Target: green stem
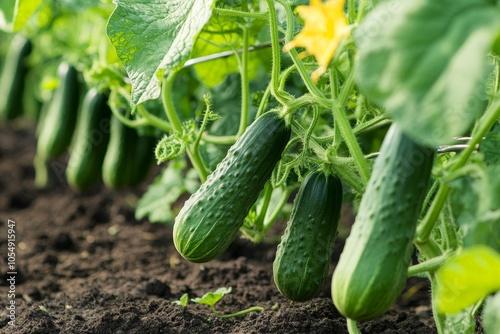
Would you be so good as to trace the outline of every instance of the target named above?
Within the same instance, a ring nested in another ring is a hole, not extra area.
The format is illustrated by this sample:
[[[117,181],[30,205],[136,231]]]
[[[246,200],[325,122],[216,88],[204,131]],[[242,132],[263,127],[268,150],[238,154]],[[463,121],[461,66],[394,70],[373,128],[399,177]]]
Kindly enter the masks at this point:
[[[484,114],[479,120],[477,129],[468,143],[468,147],[457,157],[457,161],[450,166],[450,173],[454,172],[463,166],[468,160],[477,145],[496,122],[500,115],[500,96],[495,96],[492,101],[492,102]],[[417,229],[417,233],[416,244],[424,244],[428,239],[436,223],[440,213],[450,191],[450,187],[446,183],[442,183],[429,210]]]
[[[289,50],[289,54],[295,66],[296,66],[300,76],[309,92],[325,107],[328,107],[330,102],[323,94],[319,88],[314,84],[304,64],[300,59],[299,55],[295,49]],[[280,4],[281,4],[285,11],[287,23],[287,28],[285,38],[285,42],[289,42],[293,39],[295,31],[294,32],[295,22],[295,16],[288,2],[284,0],[275,0]]]
[[[258,13],[248,12],[236,10],[220,8],[215,8],[212,10],[213,14],[230,17],[235,17],[248,18],[262,20],[267,20],[269,16],[268,13]]]
[[[133,120],[126,117],[119,112],[116,108],[112,107],[110,107],[111,110],[114,116],[118,118],[122,123],[129,127],[133,128],[137,128],[149,125],[149,121],[146,118],[138,119]]]
[[[150,113],[145,109],[143,105],[138,105],[137,108],[138,113],[142,116],[147,120],[149,125],[151,125],[165,132],[171,132],[172,130],[172,126],[168,123],[156,116]]]
[[[251,312],[260,312],[264,310],[264,308],[263,307],[255,306],[234,313],[221,315],[221,314],[216,313],[217,316],[221,318],[228,318],[240,316],[244,315]]]
[[[354,159],[354,162],[361,177],[364,184],[366,184],[370,177],[370,172],[368,164],[364,157],[364,155],[354,134],[348,119],[344,112],[344,110],[335,103],[333,103],[332,110],[335,122],[335,126],[339,128],[340,133],[346,144],[351,154]]]
[[[274,224],[275,223],[278,216],[281,212],[283,207],[287,202],[290,195],[293,189],[286,188],[280,200],[272,212],[267,218],[264,222],[262,230],[255,240],[257,243],[261,241],[267,234],[269,230]]]
[[[173,126],[176,131],[182,132],[182,124],[177,114],[172,100],[171,91],[177,72],[172,71],[164,78],[162,86],[162,94],[161,94],[163,106],[168,119]],[[187,148],[186,152],[193,166],[197,172],[200,179],[203,183],[207,178],[209,173],[206,169],[198,149],[196,149],[196,144],[195,147],[192,146]]]
[[[202,135],[202,140],[205,142],[222,145],[231,145],[235,143],[238,138],[237,136],[216,136],[205,134]]]
[[[368,182],[370,175],[369,167],[367,162],[357,140],[354,132],[344,111],[340,106],[344,106],[354,86],[354,71],[351,72],[345,81],[337,100],[332,103],[332,111],[336,128],[337,128],[345,142],[354,160],[356,166],[364,184]],[[329,74],[331,79],[330,85],[334,85],[335,78],[331,70]],[[333,145],[337,145],[337,140]]]
[[[267,102],[271,94],[271,87],[272,87],[271,83],[269,83],[265,90],[261,100],[256,114],[256,118],[257,118],[262,115],[267,107],[268,103]]]
[[[388,118],[388,114],[384,114],[377,116],[370,120],[362,123],[354,128],[353,131],[354,134],[357,135],[366,131],[369,131],[377,128],[381,126],[390,124],[391,122]]]
[[[417,229],[415,242],[417,246],[423,244],[428,241],[429,237],[430,236],[440,214],[442,208],[447,198],[450,191],[450,187],[446,184],[441,184],[441,185],[436,194],[435,198],[421,223],[418,225]]]
[[[261,209],[258,216],[255,221],[255,225],[258,232],[260,234],[263,228],[263,226],[265,218],[270,202],[272,195],[273,189],[270,183],[271,182],[267,182],[264,189],[264,194]]]
[[[347,322],[347,326],[349,334],[361,334],[357,326],[357,322],[351,319],[347,318],[346,320]]]
[[[448,201],[445,205],[444,211],[441,217],[441,221],[443,232],[442,230],[445,243],[445,249],[456,249],[458,246],[458,240],[456,226],[457,226],[453,220],[451,205],[452,204]]]
[[[368,1],[364,0],[360,0],[359,2],[358,11],[356,19],[356,23],[359,24],[363,18],[365,13],[366,5],[367,5],[366,2]]]
[[[279,35],[277,21],[278,23],[276,11],[273,0],[266,0],[269,8],[270,35],[272,44],[271,53],[272,51],[272,60],[271,83],[271,93],[281,104],[286,106],[293,97],[287,93],[279,90],[279,80],[281,68],[281,49],[279,41]]]
[[[360,182],[359,178],[352,169],[348,166],[344,166],[337,163],[344,158],[340,157],[336,157],[332,160],[327,153],[327,152],[314,138],[310,138],[309,145],[317,155],[323,159],[328,161],[334,164],[335,169],[336,173],[352,187],[356,192],[362,194],[364,187],[364,183]],[[293,132],[299,136],[303,138],[307,135],[307,131],[296,121],[292,121],[291,124]]]
[[[241,59],[239,66],[241,78],[241,105],[240,120],[239,129],[236,135],[238,138],[244,133],[248,125],[249,103],[249,87],[248,70],[249,54],[248,50],[249,44],[249,31],[248,27],[242,26],[243,36],[242,54]]]
[[[446,333],[445,328],[445,316],[437,311],[437,300],[436,292],[438,283],[434,273],[430,273],[429,276],[431,284],[431,305],[433,312],[433,316],[435,321],[436,327],[438,334],[444,334]]]
[[[422,273],[429,272],[433,272],[440,268],[449,258],[456,253],[452,251],[441,255],[415,265],[408,267],[408,276],[416,276]]]
[[[181,132],[182,130],[182,124],[175,110],[171,94],[172,88],[176,77],[177,71],[172,71],[164,78],[161,90],[162,88],[162,101],[165,113],[169,121],[173,127],[176,131]]]

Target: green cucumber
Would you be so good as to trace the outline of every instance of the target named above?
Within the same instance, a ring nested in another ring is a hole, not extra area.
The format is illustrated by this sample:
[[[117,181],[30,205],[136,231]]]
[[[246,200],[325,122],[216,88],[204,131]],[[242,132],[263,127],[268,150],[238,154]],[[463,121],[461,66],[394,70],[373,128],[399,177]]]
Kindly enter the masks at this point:
[[[175,220],[173,231],[174,245],[182,256],[186,259],[193,262],[207,262],[212,260],[223,253],[234,240],[249,211],[257,199],[265,184],[269,179],[274,168],[279,160],[291,134],[290,128],[286,126],[285,122],[276,112],[268,112],[259,117],[256,121],[247,128],[245,132],[229,150],[226,156],[217,166],[215,170],[206,181],[185,203]]]
[[[145,135],[139,135],[136,129],[128,127],[116,117],[112,114],[110,129],[110,139],[106,151],[102,168],[102,175],[104,183],[108,188],[115,189],[130,186],[135,186],[144,180],[154,160],[154,150],[156,139],[153,137]]]
[[[274,281],[279,291],[286,297],[294,301],[306,301],[311,299],[320,292],[329,273],[329,267],[338,225],[342,204],[342,185],[338,177],[331,175],[326,175],[321,171],[310,173],[304,180],[294,201],[291,216],[276,252],[276,256],[273,266]]]
[[[102,166],[109,138],[109,126],[111,111],[107,103],[107,96],[92,88],[86,94],[80,111],[75,134],[66,171],[66,175],[68,183],[72,188],[84,190],[93,187],[101,180]]]
[[[365,321],[379,316],[387,311],[398,297],[405,285],[413,248],[412,243],[430,177],[433,161],[434,151],[415,142],[393,124],[386,135],[374,166],[373,171],[361,201],[358,213],[333,275],[331,289],[333,301],[339,312],[346,317],[356,321]]]
[[[149,135],[143,134],[144,135],[139,135],[136,141],[134,157],[130,160],[132,165],[130,169],[130,174],[127,182],[127,186],[132,187],[136,186],[145,180],[155,160],[155,149],[157,142],[157,138],[153,137]]]
[[[0,118],[10,120],[18,117],[22,115],[24,109],[22,103],[26,77],[29,68],[26,62],[27,58],[32,50],[32,42],[21,35],[16,35],[11,42],[8,50],[0,79],[0,93],[2,97],[0,99]]]
[[[59,85],[56,89],[49,104],[44,111],[44,116],[39,124],[37,146],[37,156],[41,159],[45,160],[61,156],[70,145],[74,131],[79,107],[79,90],[80,86],[77,72],[72,66],[65,62],[59,64],[58,71]]]
[[[127,126],[119,120],[116,116],[112,115],[110,125],[110,136],[102,168],[102,175],[104,183],[108,188],[118,188],[127,186],[132,165],[129,162],[129,152],[136,149],[135,148],[137,136],[136,130]]]

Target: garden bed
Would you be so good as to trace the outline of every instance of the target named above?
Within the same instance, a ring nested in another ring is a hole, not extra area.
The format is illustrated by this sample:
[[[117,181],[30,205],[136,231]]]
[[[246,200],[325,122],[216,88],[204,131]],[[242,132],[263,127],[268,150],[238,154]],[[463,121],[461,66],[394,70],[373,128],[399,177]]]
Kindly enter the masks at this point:
[[[170,226],[135,221],[131,205],[144,189],[113,191],[102,187],[81,194],[71,190],[63,179],[59,182],[56,176],[64,162],[64,157],[51,170],[53,181],[47,189],[40,190],[33,187],[34,171],[32,165],[35,149],[34,128],[14,124],[9,127],[0,124],[0,239],[2,278],[0,285],[0,333],[234,333],[347,333],[346,322],[332,304],[328,281],[318,297],[306,303],[291,302],[280,295],[273,282],[272,269],[276,244],[268,243],[254,245],[239,238],[222,257],[205,264],[193,264],[182,259],[173,246]],[[430,307],[429,288],[425,280],[410,279],[405,291],[391,310],[381,318],[359,324],[362,333],[435,333]],[[230,286],[233,291],[215,306],[222,313],[230,313],[253,306],[262,306],[265,311],[251,313],[239,318],[222,319],[215,316],[208,307],[191,303],[184,307],[171,303],[187,292],[190,298],[202,296],[206,292]],[[7,237],[7,218],[16,222],[16,312],[15,327],[9,326],[6,310],[8,301],[6,241]],[[343,241],[338,238],[333,262],[337,261]],[[348,226],[345,218],[341,223]]]

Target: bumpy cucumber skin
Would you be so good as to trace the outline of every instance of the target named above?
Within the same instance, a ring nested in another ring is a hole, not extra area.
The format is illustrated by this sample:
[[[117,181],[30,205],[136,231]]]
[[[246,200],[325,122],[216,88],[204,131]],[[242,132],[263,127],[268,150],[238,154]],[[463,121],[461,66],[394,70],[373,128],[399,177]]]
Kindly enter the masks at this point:
[[[24,108],[22,103],[26,77],[29,69],[26,63],[26,59],[32,51],[32,44],[27,38],[17,34],[11,42],[5,61],[0,79],[0,92],[1,96],[0,101],[0,118],[3,119],[10,120],[21,116]]]
[[[39,134],[37,144],[37,155],[44,159],[57,157],[62,155],[70,145],[76,124],[79,106],[80,85],[77,72],[72,66],[64,62],[59,65],[58,71],[58,75],[60,82],[54,93],[52,99],[44,112],[43,120],[39,124]]]
[[[88,189],[94,186],[101,180],[102,166],[109,138],[109,126],[111,111],[107,103],[107,96],[92,88],[86,93],[77,122],[77,125],[69,160],[66,171],[66,175],[68,183],[72,188],[82,190]]]
[[[268,112],[259,117],[245,132],[229,150],[226,156],[216,168],[206,181],[185,203],[175,220],[173,231],[174,244],[180,254],[186,259],[192,262],[207,262],[212,260],[223,253],[234,240],[249,211],[267,182],[285,147],[290,138],[291,130],[286,126],[285,121],[273,112]]]
[[[331,175],[326,175],[321,171],[310,173],[303,182],[294,202],[291,216],[276,252],[276,256],[273,266],[274,281],[279,291],[286,297],[294,301],[300,302],[310,300],[319,293],[328,275],[330,262],[338,226],[342,204],[342,185],[338,177]]]
[[[346,317],[358,321],[365,321],[379,316],[388,310],[404,288],[413,249],[412,241],[415,233],[417,221],[421,210],[432,168],[434,153],[432,149],[419,145],[402,132],[394,123],[385,138],[364,195],[361,201],[358,213],[333,275],[331,289],[333,301],[338,310]]]

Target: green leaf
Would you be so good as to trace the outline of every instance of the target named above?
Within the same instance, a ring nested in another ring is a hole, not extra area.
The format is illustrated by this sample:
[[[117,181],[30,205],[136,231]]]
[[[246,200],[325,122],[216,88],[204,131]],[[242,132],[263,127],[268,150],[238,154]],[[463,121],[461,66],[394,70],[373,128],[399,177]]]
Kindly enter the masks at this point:
[[[135,212],[135,216],[138,220],[148,216],[149,221],[154,223],[163,222],[172,222],[175,216],[171,206],[179,199],[179,197],[189,189],[191,191],[197,187],[193,183],[199,184],[194,181],[192,173],[185,176],[183,174],[186,164],[185,160],[176,160],[170,162],[167,166],[148,188],[146,192],[138,202]]]
[[[154,0],[145,2],[136,0],[117,0],[115,9],[108,22],[107,33],[123,64],[131,81],[132,87],[132,104],[139,104],[149,99],[156,99],[160,93],[160,79],[165,70],[169,70],[179,67],[190,55],[196,37],[211,16],[214,0]]]
[[[228,288],[222,287],[213,292],[209,292],[205,294],[201,297],[191,299],[194,303],[206,305],[208,305],[212,307],[222,298],[226,295],[230,293],[232,289],[231,287]]]
[[[500,328],[500,293],[498,293],[493,296],[489,297],[488,298],[485,303],[482,315],[482,324],[486,334],[493,334],[498,333],[498,329]]]
[[[437,272],[436,277],[438,282],[436,295],[437,301],[437,305],[439,312],[447,314],[454,314],[471,305],[479,301],[491,293],[500,289],[500,254],[487,246],[479,245],[467,249],[455,256],[449,259]]]
[[[42,0],[18,0],[18,5],[14,21],[14,25],[13,30],[18,32],[26,23],[32,16],[39,7],[40,7]],[[4,1],[6,0],[1,0]]]
[[[451,315],[447,315],[444,320],[444,328],[446,328],[447,333],[474,334],[476,334],[475,325],[475,318],[473,312],[474,306],[469,306],[471,307],[466,308],[459,312]]]
[[[174,304],[179,305],[184,307],[187,306],[189,300],[188,295],[187,293],[186,293],[182,295],[179,300],[171,302]]]
[[[498,176],[500,172],[500,165],[493,165],[485,166],[484,164],[477,163],[467,166],[475,171],[474,175],[468,175],[455,180],[449,183],[453,190],[450,197],[450,202],[452,209],[454,219],[465,234],[464,246],[468,247],[480,244],[486,245],[500,252],[500,230],[498,227],[500,223],[500,198],[498,195],[500,192],[500,180]]]
[[[213,16],[200,34],[193,49],[192,58],[210,55],[223,51],[236,50],[240,48],[242,43],[242,33],[240,28],[234,18],[229,18],[221,16]],[[224,57],[207,62],[195,65],[194,68],[198,78],[208,87],[214,87],[222,83],[228,75],[239,71],[237,58],[234,56]],[[249,53],[248,79],[251,80],[255,77],[258,69],[262,67],[261,61],[256,52]],[[254,44],[257,36],[263,26],[263,21],[255,21],[252,27],[248,27],[250,35],[249,43]]]
[[[417,0],[413,1],[392,1],[381,3],[370,13],[355,32],[354,37],[359,49],[356,77],[356,81],[361,89],[369,98],[385,107],[388,111],[406,132],[417,140],[434,146],[451,141],[452,137],[462,135],[470,126],[484,106],[486,88],[485,84],[490,64],[487,56],[500,27],[500,10],[492,0]]]
[[[7,31],[11,31],[14,19],[14,14],[16,6],[16,0],[4,0],[0,1],[0,28],[3,30]]]
[[[7,31],[19,31],[33,15],[40,6],[43,0],[2,0],[0,3],[0,29]]]

